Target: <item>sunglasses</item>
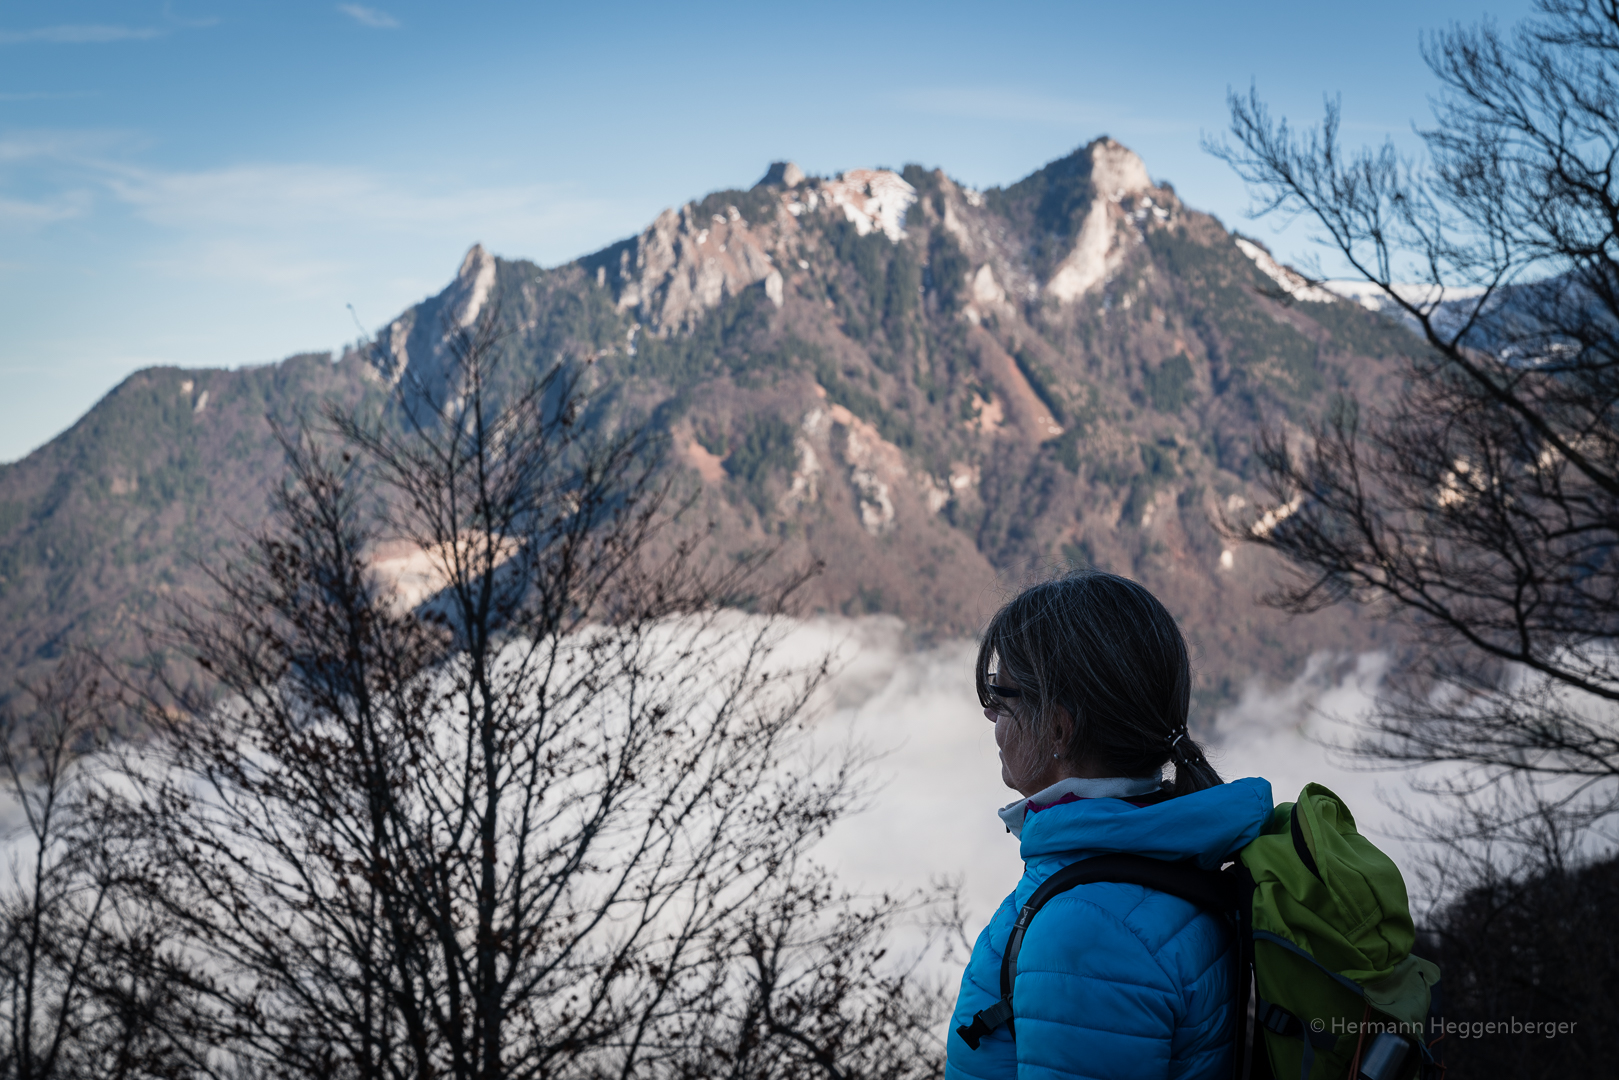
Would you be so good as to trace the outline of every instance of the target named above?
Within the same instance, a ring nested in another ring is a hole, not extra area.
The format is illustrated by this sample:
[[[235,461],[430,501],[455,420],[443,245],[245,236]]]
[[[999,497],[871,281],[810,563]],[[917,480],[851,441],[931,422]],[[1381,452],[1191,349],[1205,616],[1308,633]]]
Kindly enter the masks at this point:
[[[992,700],[993,704],[997,706],[1004,702],[1017,699],[1023,696],[1023,691],[1017,688],[998,685],[992,681],[985,681],[985,690]]]

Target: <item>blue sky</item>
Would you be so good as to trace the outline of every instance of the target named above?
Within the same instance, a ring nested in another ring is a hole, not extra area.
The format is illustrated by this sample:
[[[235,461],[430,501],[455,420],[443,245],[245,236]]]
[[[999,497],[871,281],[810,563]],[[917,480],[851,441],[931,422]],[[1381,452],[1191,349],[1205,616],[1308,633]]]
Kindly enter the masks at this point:
[[[640,229],[662,208],[719,188],[752,185],[772,159],[794,159],[812,173],[920,161],[980,187],[1009,182],[1104,132],[1130,146],[1189,203],[1269,241],[1288,260],[1308,251],[1308,231],[1243,220],[1248,196],[1224,165],[1199,150],[1200,135],[1224,131],[1226,90],[1255,84],[1276,110],[1299,122],[1319,118],[1323,94],[1342,94],[1347,139],[1375,143],[1390,135],[1410,150],[1435,86],[1417,50],[1422,32],[1489,14],[1510,24],[1529,3],[1387,2],[1059,2],[806,4],[410,2],[8,2],[0,3],[0,461],[16,459],[62,430],[129,372],[148,365],[235,366],[336,347],[359,335],[346,305],[372,330],[448,281],[468,245],[554,265]]]

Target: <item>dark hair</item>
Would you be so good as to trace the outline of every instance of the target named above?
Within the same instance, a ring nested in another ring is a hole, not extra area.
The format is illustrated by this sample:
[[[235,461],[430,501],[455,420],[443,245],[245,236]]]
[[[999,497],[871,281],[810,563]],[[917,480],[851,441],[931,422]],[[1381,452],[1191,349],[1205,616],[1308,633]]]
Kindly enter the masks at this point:
[[[1174,618],[1144,586],[1113,574],[1082,569],[1025,589],[996,613],[984,633],[976,663],[976,691],[986,708],[996,704],[987,688],[993,662],[997,675],[1022,691],[1016,702],[1018,717],[1056,745],[1054,732],[1057,709],[1066,709],[1075,724],[1066,750],[1068,761],[1076,767],[1085,758],[1102,762],[1112,776],[1147,777],[1172,760],[1175,766],[1174,795],[1182,795],[1223,783],[1187,730],[1191,677],[1188,649]]]

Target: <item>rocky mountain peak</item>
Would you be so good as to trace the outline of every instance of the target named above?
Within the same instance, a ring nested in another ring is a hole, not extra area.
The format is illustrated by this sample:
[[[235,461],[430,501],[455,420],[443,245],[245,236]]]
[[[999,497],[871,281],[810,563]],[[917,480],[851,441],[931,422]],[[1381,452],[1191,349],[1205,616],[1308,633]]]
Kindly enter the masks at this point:
[[[617,309],[630,312],[657,337],[692,328],[700,317],[719,305],[722,300],[761,283],[771,301],[780,307],[783,283],[770,249],[776,246],[774,232],[767,227],[776,216],[779,204],[765,202],[766,222],[749,222],[733,202],[707,212],[696,203],[663,211],[645,231],[628,243],[616,246],[616,266],[599,265],[598,277],[605,285],[610,272],[617,292]]]
[[[1140,156],[1110,138],[1104,137],[1089,144],[1084,152],[1089,159],[1090,204],[1072,247],[1045,284],[1045,292],[1062,303],[1070,303],[1102,284],[1121,264],[1130,242],[1140,240],[1139,230],[1129,229],[1133,210],[1143,214],[1156,206],[1150,194],[1155,189]]]
[[[806,175],[801,168],[792,162],[779,162],[772,162],[765,175],[756,186],[761,187],[777,187],[791,190],[797,187],[805,181]]]
[[[409,373],[421,386],[442,392],[447,375],[445,346],[449,336],[473,325],[482,313],[498,277],[498,260],[477,242],[466,253],[454,279],[441,293],[406,312],[383,329],[370,356],[371,367],[384,381],[395,385]]]
[[[1132,151],[1109,137],[1101,137],[1085,147],[1091,163],[1090,177],[1097,195],[1117,201],[1127,194],[1149,190],[1154,187],[1142,159]]]
[[[903,238],[906,213],[918,198],[914,187],[893,170],[854,168],[832,179],[810,179],[792,162],[775,162],[751,192],[725,192],[663,212],[643,233],[584,261],[602,285],[613,284],[619,311],[632,312],[640,324],[659,338],[688,330],[724,300],[758,285],[778,309],[783,303],[783,266],[792,267],[799,236],[809,221],[830,217],[848,222],[861,238],[878,231],[895,244]]]
[[[1149,222],[1168,222],[1181,209],[1172,189],[1155,187],[1140,156],[1116,141],[1104,136],[1053,161],[1011,186],[980,192],[956,184],[940,173],[925,180],[942,227],[958,241],[965,256],[974,264],[966,316],[971,322],[994,314],[997,305],[1011,301],[1023,303],[1045,296],[1065,307],[1100,289],[1123,264],[1131,250],[1143,243]]]
[[[496,259],[479,243],[475,243],[465,255],[455,280],[445,293],[452,320],[457,327],[464,328],[475,322],[482,310],[496,279],[497,269]]]

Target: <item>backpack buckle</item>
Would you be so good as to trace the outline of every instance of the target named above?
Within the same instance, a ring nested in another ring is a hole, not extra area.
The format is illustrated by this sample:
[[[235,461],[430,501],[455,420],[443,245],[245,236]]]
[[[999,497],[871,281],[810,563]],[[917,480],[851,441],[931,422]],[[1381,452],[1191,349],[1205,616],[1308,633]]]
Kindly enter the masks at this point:
[[[971,1024],[958,1026],[956,1032],[971,1049],[976,1051],[979,1047],[982,1039],[1011,1019],[1013,1009],[1011,1002],[1003,998],[994,1005],[975,1014]]]
[[[1302,1025],[1296,1016],[1276,1004],[1257,998],[1255,1013],[1257,1023],[1278,1036],[1285,1037],[1295,1034],[1295,1029],[1301,1029]]]

